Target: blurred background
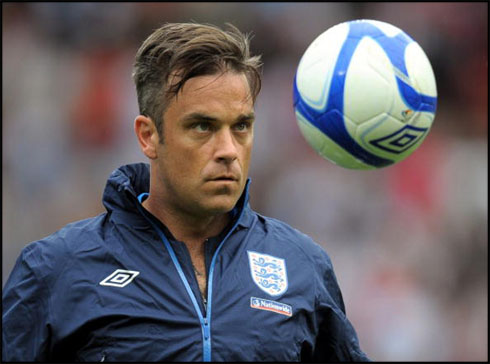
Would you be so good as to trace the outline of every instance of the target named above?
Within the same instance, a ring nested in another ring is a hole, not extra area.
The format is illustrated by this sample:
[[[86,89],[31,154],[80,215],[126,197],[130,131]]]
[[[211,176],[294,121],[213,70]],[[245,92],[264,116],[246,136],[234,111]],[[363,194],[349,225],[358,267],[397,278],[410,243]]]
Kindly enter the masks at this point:
[[[376,361],[488,361],[488,345],[488,3],[186,3],[2,3],[2,153],[2,239],[2,285],[6,280],[21,249],[29,242],[45,237],[68,223],[104,212],[101,197],[108,175],[123,163],[146,162],[133,133],[133,121],[138,112],[135,91],[130,74],[135,53],[142,41],[163,22],[207,22],[222,26],[229,21],[245,32],[253,32],[252,51],[264,55],[263,88],[256,105],[257,122],[251,170],[251,205],[262,214],[279,218],[313,237],[330,254],[344,297],[348,316],[358,333],[363,350]],[[302,138],[295,120],[292,105],[292,83],[298,61],[312,40],[323,31],[338,23],[359,18],[382,20],[403,29],[422,46],[431,62],[436,76],[439,101],[434,126],[420,149],[398,165],[375,171],[348,171],[318,157]]]

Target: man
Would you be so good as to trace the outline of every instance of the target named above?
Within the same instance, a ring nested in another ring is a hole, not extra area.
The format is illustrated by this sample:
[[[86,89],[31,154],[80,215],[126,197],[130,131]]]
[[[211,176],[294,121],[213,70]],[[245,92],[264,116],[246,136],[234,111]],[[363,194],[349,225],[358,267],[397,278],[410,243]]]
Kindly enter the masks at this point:
[[[136,57],[134,75],[141,115],[136,117],[134,127],[141,149],[151,164],[126,165],[114,171],[108,180],[103,199],[107,212],[96,217],[71,224],[50,236],[24,248],[3,291],[3,361],[363,361],[368,359],[359,347],[355,331],[346,317],[340,290],[328,255],[307,236],[279,221],[256,214],[247,203],[250,182],[247,178],[253,140],[254,103],[260,88],[260,59],[249,55],[249,39],[232,26],[225,31],[213,26],[188,23],[163,25],[143,43]]]

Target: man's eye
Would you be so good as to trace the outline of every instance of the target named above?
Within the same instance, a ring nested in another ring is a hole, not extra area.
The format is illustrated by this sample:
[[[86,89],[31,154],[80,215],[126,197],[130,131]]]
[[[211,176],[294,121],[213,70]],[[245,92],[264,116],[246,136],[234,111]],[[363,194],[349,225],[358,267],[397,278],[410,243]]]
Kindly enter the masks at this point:
[[[250,123],[248,122],[240,122],[235,125],[235,130],[240,131],[245,131],[249,129],[250,127]]]
[[[210,123],[206,122],[199,122],[192,125],[192,128],[199,132],[206,132],[210,130],[211,128],[211,127]]]

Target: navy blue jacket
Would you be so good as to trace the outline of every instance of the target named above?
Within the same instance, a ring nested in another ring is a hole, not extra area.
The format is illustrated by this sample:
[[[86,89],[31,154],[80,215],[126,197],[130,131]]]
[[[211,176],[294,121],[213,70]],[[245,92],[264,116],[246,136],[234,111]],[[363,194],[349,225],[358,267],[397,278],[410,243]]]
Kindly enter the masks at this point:
[[[346,317],[342,298],[329,257],[322,248],[305,235],[280,221],[262,216],[250,209],[248,202],[249,180],[243,194],[232,212],[232,221],[221,235],[206,240],[205,247],[208,278],[207,303],[202,299],[185,244],[176,240],[161,222],[143,208],[141,202],[149,188],[149,168],[145,163],[122,166],[111,174],[104,192],[103,203],[108,211],[95,217],[70,224],[50,236],[30,244],[24,248],[3,290],[2,360],[7,361],[363,361],[369,360],[360,349],[355,331]]]

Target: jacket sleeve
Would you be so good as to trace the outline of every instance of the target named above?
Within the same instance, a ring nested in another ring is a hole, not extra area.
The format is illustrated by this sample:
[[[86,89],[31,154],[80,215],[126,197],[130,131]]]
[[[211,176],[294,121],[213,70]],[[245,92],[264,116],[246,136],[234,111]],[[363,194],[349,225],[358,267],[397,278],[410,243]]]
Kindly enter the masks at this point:
[[[25,248],[17,260],[17,261],[4,287],[2,297],[2,361],[48,361],[49,334],[48,315],[48,296],[47,285],[38,279],[27,258],[28,252]]]
[[[318,264],[322,268],[317,283],[316,308],[317,321],[319,326],[318,333],[312,354],[311,361],[318,362],[362,362],[370,360],[360,348],[358,338],[354,328],[348,319],[346,315],[344,304],[340,288],[337,282],[330,259],[326,253],[322,251],[322,262]]]

